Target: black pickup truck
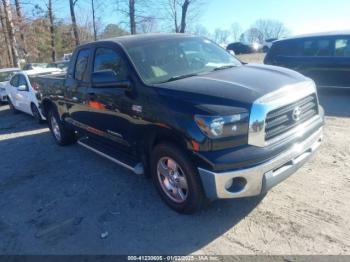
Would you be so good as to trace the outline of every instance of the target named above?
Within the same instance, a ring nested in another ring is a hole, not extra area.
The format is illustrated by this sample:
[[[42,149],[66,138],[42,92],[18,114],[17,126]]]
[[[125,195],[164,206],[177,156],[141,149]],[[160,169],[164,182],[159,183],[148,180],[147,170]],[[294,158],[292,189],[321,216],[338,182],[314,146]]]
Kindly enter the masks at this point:
[[[181,213],[191,213],[200,209],[207,200],[256,196],[262,194],[292,174],[311,157],[321,143],[324,114],[319,104],[314,81],[288,69],[271,66],[243,64],[216,44],[204,38],[180,34],[145,35],[128,36],[81,45],[75,50],[66,76],[46,76],[34,77],[30,81],[40,89],[37,95],[42,112],[47,119],[54,138],[59,145],[67,145],[76,142],[138,174],[149,174],[162,198],[170,207]]]

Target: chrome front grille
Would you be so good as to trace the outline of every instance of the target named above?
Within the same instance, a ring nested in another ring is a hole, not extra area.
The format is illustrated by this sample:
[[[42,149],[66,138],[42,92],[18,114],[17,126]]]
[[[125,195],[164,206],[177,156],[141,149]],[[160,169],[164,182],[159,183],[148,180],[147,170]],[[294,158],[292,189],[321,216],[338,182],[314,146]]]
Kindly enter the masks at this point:
[[[268,113],[266,118],[265,127],[265,141],[268,141],[281,135],[296,127],[301,124],[305,122],[313,117],[318,114],[318,104],[316,94],[312,94],[295,102],[282,107],[276,109]]]

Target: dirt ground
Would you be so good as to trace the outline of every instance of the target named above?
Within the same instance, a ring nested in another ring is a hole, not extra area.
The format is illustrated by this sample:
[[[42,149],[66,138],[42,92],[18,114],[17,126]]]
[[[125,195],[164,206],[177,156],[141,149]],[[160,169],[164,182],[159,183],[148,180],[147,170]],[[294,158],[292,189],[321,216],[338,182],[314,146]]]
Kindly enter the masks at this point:
[[[162,203],[149,179],[135,175],[116,165],[76,145],[63,148],[56,145],[45,125],[36,124],[32,118],[24,114],[13,115],[7,106],[0,106],[0,254],[183,254],[277,254],[350,254],[350,91],[321,91],[320,100],[326,111],[325,140],[320,150],[313,160],[291,177],[273,189],[264,197],[220,201],[216,202],[198,214],[190,216],[179,215],[168,208]]]

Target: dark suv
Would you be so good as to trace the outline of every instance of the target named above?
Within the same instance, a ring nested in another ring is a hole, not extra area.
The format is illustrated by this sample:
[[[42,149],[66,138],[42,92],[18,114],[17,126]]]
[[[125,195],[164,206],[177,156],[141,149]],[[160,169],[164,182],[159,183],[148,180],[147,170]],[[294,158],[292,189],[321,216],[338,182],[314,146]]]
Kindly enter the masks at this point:
[[[278,41],[274,42],[264,61],[265,64],[281,66],[295,70],[313,79],[319,87],[342,88],[350,88],[350,31],[348,32],[341,32],[302,36]]]

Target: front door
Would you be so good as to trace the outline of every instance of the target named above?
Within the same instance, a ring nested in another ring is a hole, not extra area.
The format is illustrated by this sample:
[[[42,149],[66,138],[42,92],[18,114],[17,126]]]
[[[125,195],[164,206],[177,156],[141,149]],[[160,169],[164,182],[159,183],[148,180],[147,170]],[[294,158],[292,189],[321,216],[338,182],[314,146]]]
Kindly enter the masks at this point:
[[[30,98],[29,87],[26,79],[24,75],[20,74],[19,75],[19,80],[17,90],[16,98],[18,109],[29,114],[31,114],[31,103]]]
[[[132,127],[130,111],[135,100],[135,96],[126,88],[118,85],[117,84],[106,87],[94,87],[93,83],[88,89],[85,103],[89,106],[89,116],[88,125],[92,127],[92,132],[96,132],[103,139],[108,142],[113,142],[124,148],[129,148],[131,145],[131,137],[135,130]],[[114,45],[105,44],[107,45],[97,47],[94,52],[94,57],[92,65],[92,73],[107,71],[112,71],[116,78],[116,82],[129,81],[129,67],[123,54],[125,54]]]
[[[339,87],[343,87],[350,88],[350,37],[336,37],[335,40],[334,62],[334,66],[329,70],[331,70],[330,74],[331,82],[330,84],[332,88],[332,86]]]

